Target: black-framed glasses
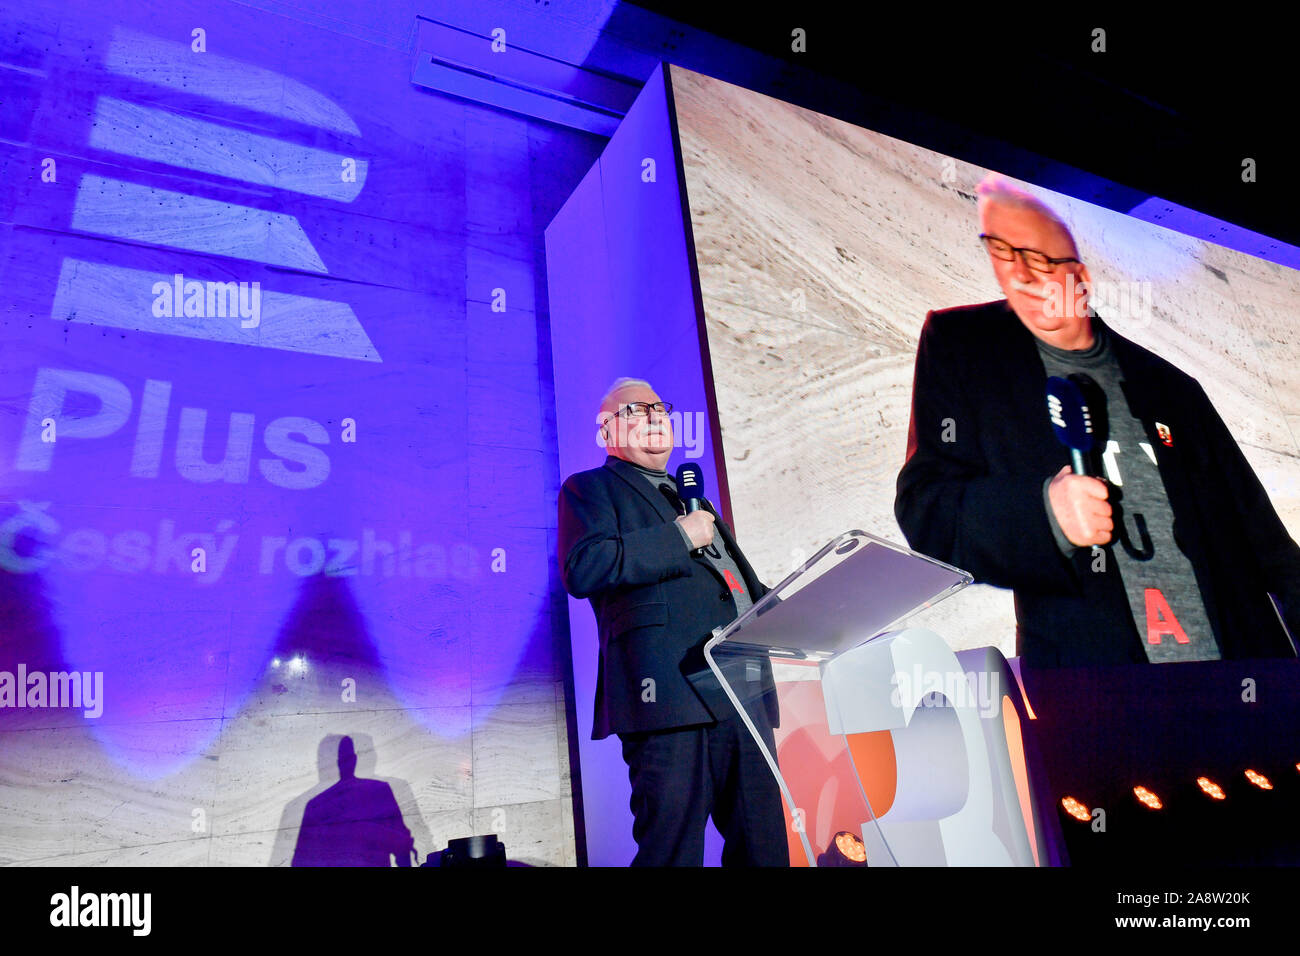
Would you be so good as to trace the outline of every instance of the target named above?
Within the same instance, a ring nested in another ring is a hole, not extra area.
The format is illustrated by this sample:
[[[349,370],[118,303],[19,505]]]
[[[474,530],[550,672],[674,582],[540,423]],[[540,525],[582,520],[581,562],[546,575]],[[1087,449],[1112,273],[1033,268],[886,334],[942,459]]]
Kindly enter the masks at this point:
[[[1001,238],[981,233],[979,238],[994,257],[1004,261],[1013,261],[1018,254],[1030,270],[1041,273],[1049,274],[1055,271],[1057,266],[1066,263],[1082,263],[1075,257],[1050,257],[1040,251],[1026,248],[1015,247]]]
[[[637,417],[647,417],[652,410],[661,415],[666,415],[671,412],[673,405],[662,401],[657,403],[635,402],[630,403],[618,409],[615,413],[604,420],[601,425],[607,424],[614,417],[632,418]]]

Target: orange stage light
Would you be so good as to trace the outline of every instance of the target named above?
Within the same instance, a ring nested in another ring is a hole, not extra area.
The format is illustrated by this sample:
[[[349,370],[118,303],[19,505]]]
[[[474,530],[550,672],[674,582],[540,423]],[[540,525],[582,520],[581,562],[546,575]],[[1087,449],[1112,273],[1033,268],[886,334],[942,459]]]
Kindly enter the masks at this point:
[[[1253,784],[1258,787],[1265,790],[1272,790],[1273,786],[1267,777],[1248,768],[1245,772],[1246,778]]]
[[[1066,795],[1061,801],[1061,806],[1066,813],[1075,819],[1083,822],[1087,822],[1092,818],[1089,809],[1083,804],[1074,798]]]
[[[1223,800],[1227,797],[1221,787],[1206,777],[1202,776],[1197,778],[1197,783],[1203,792],[1215,800]]]
[[[1157,795],[1143,786],[1136,786],[1133,790],[1135,797],[1142,803],[1149,808],[1156,810],[1162,809],[1163,805]]]

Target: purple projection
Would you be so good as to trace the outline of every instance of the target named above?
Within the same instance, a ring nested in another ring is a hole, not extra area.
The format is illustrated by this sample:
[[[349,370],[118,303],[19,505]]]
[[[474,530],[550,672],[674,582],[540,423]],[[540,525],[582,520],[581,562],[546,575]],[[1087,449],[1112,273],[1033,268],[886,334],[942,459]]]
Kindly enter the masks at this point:
[[[531,265],[491,277],[463,240],[468,207],[464,154],[492,116],[467,124],[465,106],[410,85],[410,55],[234,4],[150,2],[111,8],[42,6],[9,17],[2,37],[7,109],[5,167],[0,425],[0,671],[79,672],[97,708],[5,706],[0,730],[87,725],[112,764],[138,779],[164,779],[201,761],[240,714],[363,708],[404,710],[434,738],[468,738],[469,706],[494,705],[541,632],[549,641],[549,565],[538,471],[499,463],[542,458],[542,410],[529,406],[516,418],[537,423],[531,457],[473,444],[476,422],[504,412],[468,359],[475,335],[466,312],[491,311],[500,335],[509,316],[535,342]],[[529,206],[526,166],[522,188],[503,182],[488,200],[504,219]],[[258,759],[286,760],[272,748]]]

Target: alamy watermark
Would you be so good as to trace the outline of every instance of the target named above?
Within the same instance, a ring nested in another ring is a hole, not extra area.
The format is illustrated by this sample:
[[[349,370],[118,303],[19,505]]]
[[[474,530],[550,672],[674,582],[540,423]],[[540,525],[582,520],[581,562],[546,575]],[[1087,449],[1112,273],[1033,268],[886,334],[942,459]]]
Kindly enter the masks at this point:
[[[641,428],[639,435],[642,441],[656,434],[672,434],[673,448],[683,448],[686,459],[700,458],[703,454],[703,437],[707,428],[707,421],[704,411],[686,412],[675,410],[665,415],[657,415],[631,419],[605,411],[597,416],[596,442],[602,449],[610,446],[625,447],[632,428]]]
[[[134,936],[149,936],[151,931],[151,892],[105,893],[82,892],[79,886],[72,885],[68,893],[57,893],[51,896],[50,925],[56,927],[130,927]]]
[[[16,672],[0,671],[0,708],[81,708],[86,718],[99,718],[103,712],[103,671],[59,671],[55,672],[29,671],[24,663],[18,663]]]
[[[1153,314],[1153,295],[1151,283],[1138,281],[1120,282],[1099,281],[1090,283],[1079,282],[1073,273],[1068,273],[1063,282],[1051,280],[1044,283],[1039,294],[1043,297],[1043,314],[1049,317],[1063,316],[1072,311],[1079,318],[1086,317],[1089,307],[1110,319],[1142,327],[1151,321]]]
[[[241,327],[247,329],[260,327],[260,282],[226,282],[186,280],[183,274],[176,273],[171,283],[161,281],[153,283],[151,291],[154,296],[152,312],[155,317],[242,318]]]
[[[891,677],[891,705],[901,707],[904,701],[918,700],[917,707],[934,707],[947,706],[975,709],[982,718],[992,718],[1001,711],[1003,693],[1000,688],[1000,674],[991,671],[965,672],[957,670],[941,671],[925,671],[917,663],[910,672],[898,670]],[[946,703],[938,700],[938,694],[947,699]]]

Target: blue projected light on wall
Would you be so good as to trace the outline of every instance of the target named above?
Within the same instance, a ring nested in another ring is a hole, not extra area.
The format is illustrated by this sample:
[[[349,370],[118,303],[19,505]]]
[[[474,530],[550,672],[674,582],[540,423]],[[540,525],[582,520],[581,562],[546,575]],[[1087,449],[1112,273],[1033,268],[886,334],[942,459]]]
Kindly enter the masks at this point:
[[[257,261],[298,269],[322,272],[329,271],[294,217],[163,189],[135,184],[88,174],[81,179],[71,224],[74,229],[135,241]]]
[[[516,546],[507,590],[490,572],[492,518],[457,506],[470,482],[465,253],[432,261],[429,238],[465,220],[465,180],[442,166],[428,144],[446,139],[463,110],[410,86],[403,53],[310,29],[294,37],[291,58],[265,12],[223,6],[220,51],[196,53],[187,43],[196,9],[185,3],[112,12],[112,25],[88,14],[63,29],[83,44],[75,53],[46,52],[37,66],[55,82],[98,61],[94,84],[64,84],[72,106],[55,114],[30,101],[33,139],[58,158],[56,180],[24,182],[14,193],[16,229],[5,233],[9,310],[33,319],[0,326],[7,400],[0,412],[0,600],[12,637],[0,650],[0,671],[42,667],[102,675],[102,712],[48,711],[41,720],[89,728],[111,759],[142,779],[178,773],[209,754],[228,721],[244,713],[284,713],[296,685],[311,682],[323,700],[402,712],[438,736],[466,736],[471,687],[477,709],[501,699],[530,642],[547,629],[547,561]],[[497,473],[493,490],[508,498],[535,475]],[[471,669],[470,634],[491,632],[494,645]],[[32,726],[33,713],[5,708],[0,730]]]
[[[310,126],[341,133],[360,135],[360,130],[350,115],[326,95],[288,76],[244,61],[205,51],[203,57],[195,57],[191,46],[167,40],[127,28],[112,29],[112,39],[103,61],[107,71],[165,87],[180,93],[195,93],[229,104]]]
[[[377,362],[382,360],[349,304],[261,290],[260,283],[207,280],[193,274],[166,275],[68,258],[63,261],[51,315],[54,319],[154,333]],[[104,288],[148,290],[152,300],[149,310],[142,313],[136,300],[103,296]]]
[[[346,202],[354,200],[364,185],[368,165],[365,160],[277,139],[128,102],[114,97],[101,97],[96,107],[89,145],[96,148],[234,179]]]

